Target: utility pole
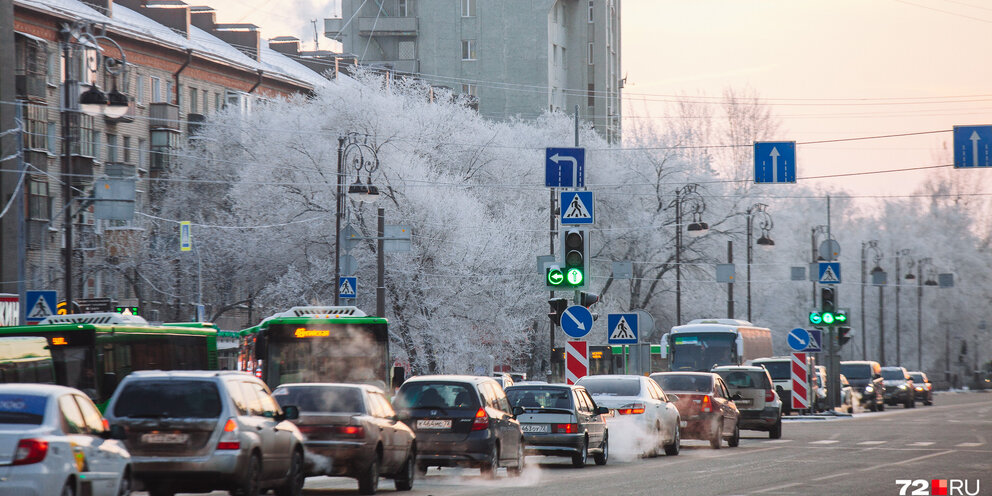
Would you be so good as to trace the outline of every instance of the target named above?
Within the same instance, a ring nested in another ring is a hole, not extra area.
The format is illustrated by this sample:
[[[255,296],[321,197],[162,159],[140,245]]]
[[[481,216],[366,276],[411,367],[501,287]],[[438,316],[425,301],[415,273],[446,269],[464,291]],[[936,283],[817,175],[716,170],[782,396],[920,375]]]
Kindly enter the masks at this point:
[[[385,235],[384,212],[384,208],[380,206],[377,210],[377,271],[376,302],[376,316],[381,317],[385,317],[385,298],[384,275],[385,270],[384,259],[384,239]]]
[[[15,81],[15,65],[14,7],[12,0],[0,0],[0,45],[9,48],[0,51],[0,67],[6,68],[0,74],[0,101],[5,102],[0,105],[0,160],[0,211],[9,203],[14,203],[13,197],[20,177],[17,173],[19,161],[17,160],[18,136],[13,130],[17,127],[16,119],[17,107],[6,103],[14,102],[16,98]],[[25,215],[18,215],[17,211],[12,210],[0,218],[0,262],[0,292],[12,293],[17,292],[18,266],[14,261],[18,260],[19,230],[18,218],[23,219]],[[22,294],[20,305],[22,313],[24,303]],[[19,206],[23,202],[16,202]]]
[[[727,317],[729,319],[734,319],[734,286],[733,281],[727,284],[728,290]],[[727,253],[727,264],[733,264],[733,245],[732,240],[728,240]],[[748,308],[750,314],[750,300]],[[750,272],[748,278],[750,283]],[[750,228],[750,221],[748,227]],[[749,245],[748,249],[750,249]]]

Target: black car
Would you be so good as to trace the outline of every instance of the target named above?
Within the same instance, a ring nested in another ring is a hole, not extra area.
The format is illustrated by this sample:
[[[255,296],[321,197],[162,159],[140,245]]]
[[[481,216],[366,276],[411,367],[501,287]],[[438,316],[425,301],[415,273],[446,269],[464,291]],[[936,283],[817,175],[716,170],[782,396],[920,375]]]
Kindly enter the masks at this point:
[[[880,372],[881,366],[877,361],[841,361],[841,372],[848,380],[856,395],[860,397],[860,405],[871,411],[885,411],[885,396],[886,388]]]
[[[484,477],[494,477],[498,466],[507,467],[509,475],[519,475],[524,465],[524,435],[504,391],[494,379],[487,377],[455,375],[433,375],[412,378],[403,383],[393,400],[399,417],[415,431],[417,443],[417,468],[422,474],[431,466],[451,467],[459,466],[480,468]]]
[[[923,402],[924,405],[932,405],[933,401],[933,386],[924,372],[914,371],[910,371],[909,373],[914,383],[916,400]]]
[[[915,392],[913,380],[905,368],[892,366],[893,367],[881,367],[881,374],[886,387],[885,396],[886,403],[894,405],[902,403],[906,409],[915,407]]]
[[[583,386],[552,384],[511,386],[505,390],[512,406],[524,410],[518,417],[524,434],[526,454],[570,457],[574,467],[580,468],[586,465],[588,455],[592,454],[597,465],[606,465],[608,458],[608,430],[603,415],[609,415],[610,409],[598,406]]]

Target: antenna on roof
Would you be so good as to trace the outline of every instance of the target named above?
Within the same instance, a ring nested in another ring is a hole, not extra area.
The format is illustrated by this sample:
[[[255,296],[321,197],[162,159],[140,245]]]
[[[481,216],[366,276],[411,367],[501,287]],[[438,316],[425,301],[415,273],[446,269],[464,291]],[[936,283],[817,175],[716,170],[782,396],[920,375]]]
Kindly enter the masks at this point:
[[[317,28],[317,19],[312,19],[311,22],[313,26],[314,36],[315,47],[315,51],[319,51],[319,40]]]

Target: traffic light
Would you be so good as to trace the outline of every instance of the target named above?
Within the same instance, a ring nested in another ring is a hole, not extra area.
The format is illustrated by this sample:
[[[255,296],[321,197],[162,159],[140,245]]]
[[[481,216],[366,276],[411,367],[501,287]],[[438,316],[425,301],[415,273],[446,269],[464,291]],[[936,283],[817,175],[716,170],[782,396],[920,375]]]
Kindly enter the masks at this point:
[[[828,313],[833,314],[835,309],[835,299],[834,297],[835,293],[833,288],[823,287],[825,288],[821,288],[821,313]]]
[[[809,322],[814,325],[823,325],[830,326],[844,323],[847,319],[846,310],[835,310],[835,294],[833,288],[821,288],[821,310],[810,312],[809,317]]]
[[[852,339],[851,335],[852,329],[846,326],[842,326],[837,328],[837,332],[838,346],[842,346]]]
[[[582,306],[588,308],[599,301],[599,295],[595,293],[587,292],[580,292],[580,299],[578,303]]]
[[[587,230],[578,228],[571,228],[562,232],[561,246],[562,250],[562,265],[561,270],[563,277],[563,282],[556,286],[560,289],[575,290],[586,288],[589,262],[589,243]]]
[[[554,298],[547,300],[552,310],[547,314],[554,326],[559,326],[561,318],[568,305],[567,299],[563,298]]]

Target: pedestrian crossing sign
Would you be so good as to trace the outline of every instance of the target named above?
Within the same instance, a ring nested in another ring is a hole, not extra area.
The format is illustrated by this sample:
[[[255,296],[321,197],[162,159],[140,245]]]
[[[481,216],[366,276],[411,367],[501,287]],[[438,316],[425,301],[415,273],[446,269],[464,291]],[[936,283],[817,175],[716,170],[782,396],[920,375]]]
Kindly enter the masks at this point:
[[[638,344],[638,315],[635,313],[624,313],[622,314],[608,314],[608,344]]]
[[[39,290],[37,291],[26,291],[25,298],[25,304],[26,311],[25,315],[27,323],[32,324],[36,324],[42,321],[49,316],[56,314],[56,307],[57,295],[55,290]]]
[[[819,262],[818,266],[819,272],[818,284],[841,284],[841,277],[840,262]]]
[[[354,299],[357,297],[357,277],[340,277],[339,282],[339,298]]]
[[[593,193],[590,191],[561,191],[559,197],[560,225],[588,225],[593,224],[594,218],[594,210]]]

